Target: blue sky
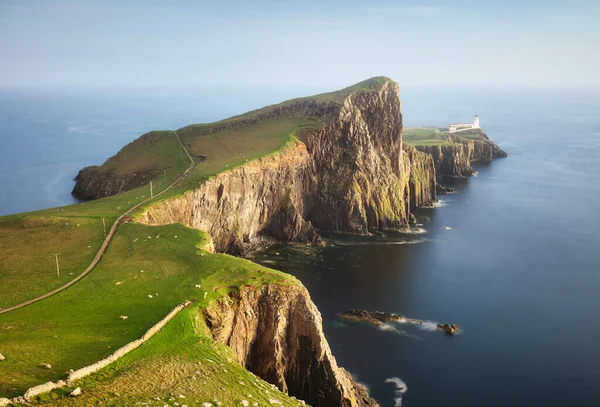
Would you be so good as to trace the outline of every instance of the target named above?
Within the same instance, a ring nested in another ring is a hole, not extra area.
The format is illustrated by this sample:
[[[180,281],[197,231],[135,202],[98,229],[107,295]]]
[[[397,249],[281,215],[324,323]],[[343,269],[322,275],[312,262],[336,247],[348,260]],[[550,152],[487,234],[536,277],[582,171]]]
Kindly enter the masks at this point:
[[[333,88],[378,75],[390,76],[404,86],[565,87],[600,87],[600,0],[545,1],[539,0],[501,1],[352,1],[331,0],[309,1],[182,1],[138,0],[134,1],[0,0],[0,87],[97,87],[196,86],[309,86]]]

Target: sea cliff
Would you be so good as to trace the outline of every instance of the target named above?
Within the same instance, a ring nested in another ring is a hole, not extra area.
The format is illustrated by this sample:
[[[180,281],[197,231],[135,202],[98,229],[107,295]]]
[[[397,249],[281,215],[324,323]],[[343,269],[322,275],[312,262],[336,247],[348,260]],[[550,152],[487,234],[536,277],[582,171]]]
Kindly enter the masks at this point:
[[[474,171],[471,165],[472,162],[488,162],[495,158],[502,158],[508,155],[502,150],[479,128],[468,133],[469,137],[462,137],[458,135],[446,135],[446,143],[427,145],[415,145],[415,148],[432,156],[438,176],[447,176],[462,177],[474,175]]]
[[[361,234],[367,234],[371,230],[387,228],[400,228],[407,225],[411,208],[432,203],[436,198],[436,186],[433,158],[402,144],[402,120],[398,85],[390,80],[386,80],[375,89],[353,91],[333,108],[328,104],[319,110],[312,102],[295,102],[292,109],[285,110],[287,115],[301,115],[318,112],[322,125],[277,152],[221,173],[183,195],[152,204],[136,220],[151,225],[158,225],[178,222],[210,232],[218,252],[242,253],[244,245],[262,233],[283,241],[315,241],[319,229]]]
[[[369,397],[365,388],[354,382],[351,376],[345,369],[338,367],[323,333],[321,316],[305,288],[300,283],[288,285],[272,284],[253,287],[248,285],[242,286],[240,290],[218,300],[204,311],[205,320],[216,342],[229,346],[237,357],[238,361],[249,370],[265,380],[277,386],[280,390],[305,401],[311,405],[318,407],[335,406],[377,406],[376,402]]]
[[[402,116],[398,85],[387,78],[375,78],[338,92],[295,100],[210,125],[192,125],[177,131],[182,140],[201,167],[219,159],[215,152],[202,147],[202,142],[224,133],[230,138],[238,134],[257,134],[270,123],[287,123],[301,118],[303,124],[295,128],[285,146],[254,159],[243,161],[196,182],[192,175],[185,182],[187,190],[149,205],[135,215],[136,222],[151,225],[179,223],[208,232],[217,251],[240,254],[261,234],[283,241],[316,242],[321,229],[368,235],[372,230],[407,227],[413,208],[430,205],[436,198],[435,158],[402,142]],[[365,389],[353,381],[349,373],[337,366],[322,331],[320,315],[304,287],[299,282],[289,286],[280,285],[244,286],[206,309],[204,316],[215,341],[230,346],[245,367],[279,388],[316,406],[374,406]],[[113,167],[117,159],[110,159],[105,165],[81,172],[75,190],[86,190],[86,196],[95,197],[106,196],[122,190],[115,174],[127,174],[148,166],[140,164],[126,169]],[[135,157],[136,142],[126,147],[128,156]],[[163,162],[157,168],[164,168],[167,163]]]

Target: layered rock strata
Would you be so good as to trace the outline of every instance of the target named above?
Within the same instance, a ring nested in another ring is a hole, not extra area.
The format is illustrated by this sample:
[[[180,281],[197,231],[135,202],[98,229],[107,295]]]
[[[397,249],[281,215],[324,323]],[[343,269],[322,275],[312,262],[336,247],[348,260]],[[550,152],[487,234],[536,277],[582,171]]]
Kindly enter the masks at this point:
[[[471,166],[471,162],[488,162],[495,158],[502,158],[508,155],[502,150],[482,131],[478,131],[477,139],[468,139],[453,135],[447,135],[448,141],[452,144],[430,145],[415,145],[416,149],[432,156],[438,176],[445,176],[462,177],[474,175],[474,171]]]

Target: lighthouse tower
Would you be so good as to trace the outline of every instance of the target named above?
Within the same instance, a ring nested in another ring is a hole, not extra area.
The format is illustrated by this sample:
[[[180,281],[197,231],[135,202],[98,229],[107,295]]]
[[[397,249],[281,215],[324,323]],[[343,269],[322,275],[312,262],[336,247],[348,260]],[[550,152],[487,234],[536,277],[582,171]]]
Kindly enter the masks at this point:
[[[473,125],[474,128],[480,128],[479,118],[478,115],[475,115]]]

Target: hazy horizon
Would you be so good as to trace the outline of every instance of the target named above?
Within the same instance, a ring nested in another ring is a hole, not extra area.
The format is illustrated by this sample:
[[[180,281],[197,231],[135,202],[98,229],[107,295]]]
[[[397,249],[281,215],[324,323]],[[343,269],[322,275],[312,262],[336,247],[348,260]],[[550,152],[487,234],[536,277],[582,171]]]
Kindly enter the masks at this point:
[[[600,76],[595,68],[600,62],[600,26],[595,23],[600,15],[600,3],[592,1],[548,1],[543,3],[508,1],[379,1],[370,2],[330,0],[326,1],[278,2],[265,0],[250,2],[231,0],[218,2],[177,0],[170,2],[132,0],[127,2],[58,0],[53,2],[0,0],[0,53],[4,56],[0,71],[0,88],[71,88],[75,89],[120,88],[242,87],[309,88],[313,91],[326,91],[346,86],[374,76],[386,75],[406,87],[483,87],[600,89]]]

